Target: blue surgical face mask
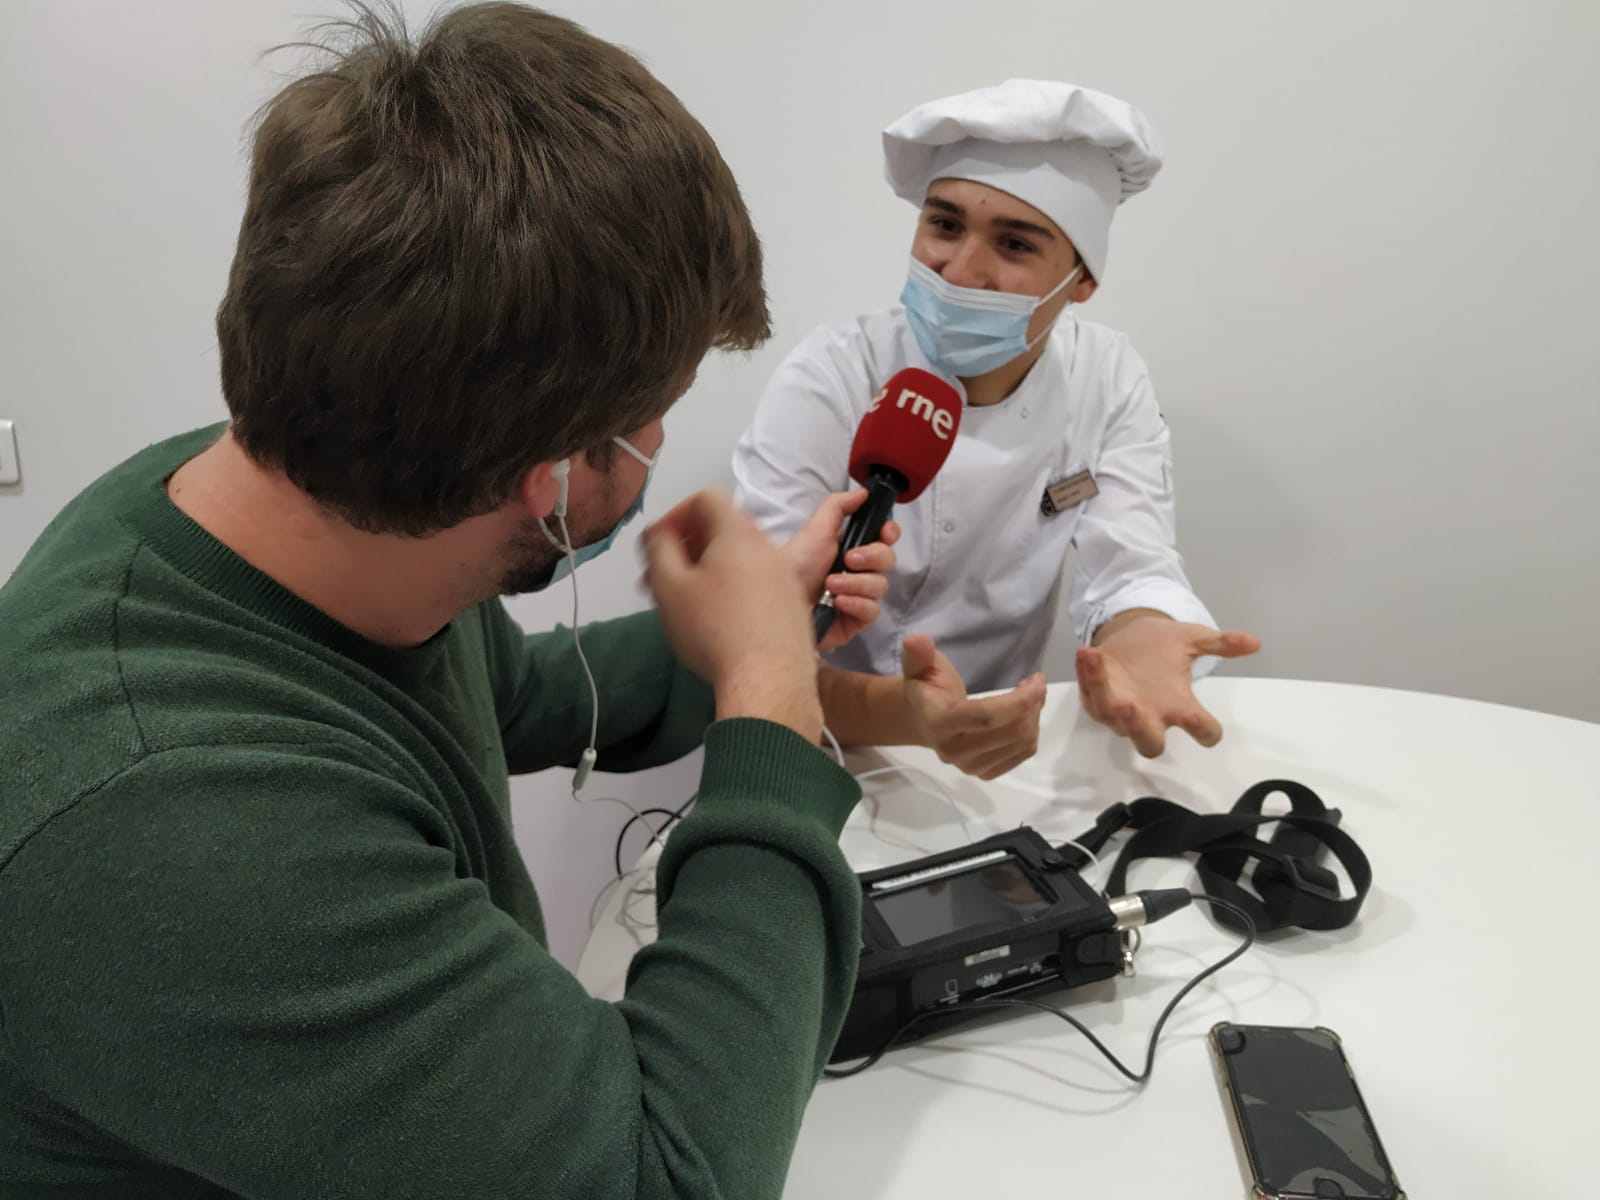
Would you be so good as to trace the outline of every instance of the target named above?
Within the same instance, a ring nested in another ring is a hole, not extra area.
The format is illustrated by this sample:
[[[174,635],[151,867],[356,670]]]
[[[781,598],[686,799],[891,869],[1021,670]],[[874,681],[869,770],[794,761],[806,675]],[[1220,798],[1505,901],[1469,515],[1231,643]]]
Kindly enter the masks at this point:
[[[646,456],[621,436],[612,438],[614,442],[647,467],[646,477],[635,499],[603,539],[582,547],[572,547],[566,542],[567,534],[564,514],[557,517],[563,536],[558,540],[542,517],[538,522],[549,542],[564,551],[550,577],[538,590],[545,588],[571,574],[577,567],[597,557],[610,549],[623,528],[642,512],[645,495],[660,457],[660,451],[653,457]]]
[[[1075,267],[1056,287],[1042,297],[962,287],[946,282],[939,274],[913,257],[901,299],[912,331],[923,353],[936,370],[961,379],[988,374],[1028,351],[1048,334],[1048,329],[1032,342],[1027,339],[1027,330],[1035,311],[1078,277],[1082,266]]]

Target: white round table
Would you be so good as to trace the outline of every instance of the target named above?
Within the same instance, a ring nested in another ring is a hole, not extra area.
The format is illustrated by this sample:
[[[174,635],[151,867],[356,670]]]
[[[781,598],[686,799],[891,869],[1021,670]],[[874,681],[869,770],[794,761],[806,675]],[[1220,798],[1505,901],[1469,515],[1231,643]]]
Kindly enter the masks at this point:
[[[1207,678],[1197,692],[1227,730],[1221,746],[1204,751],[1179,733],[1152,762],[1081,714],[1073,685],[1051,685],[1038,756],[1001,781],[985,784],[951,771],[925,750],[870,751],[849,756],[853,772],[903,763],[938,778],[896,772],[871,778],[840,843],[857,870],[892,864],[1027,822],[1055,842],[1078,834],[1110,803],[1155,794],[1204,811],[1225,811],[1249,785],[1266,778],[1293,778],[1314,788],[1368,853],[1376,881],[1356,924],[1338,932],[1276,935],[1187,997],[1164,1032],[1150,1083],[1133,1088],[1062,1021],[1019,1011],[894,1051],[858,1077],[820,1083],[806,1114],[785,1195],[829,1200],[970,1197],[1010,1186],[1053,1196],[1233,1197],[1246,1189],[1203,1035],[1215,1021],[1328,1026],[1339,1032],[1398,1176],[1413,1198],[1599,1195],[1590,1097],[1600,1070],[1594,1027],[1599,891],[1587,885],[1600,843],[1600,725],[1471,701],[1390,690],[1270,679]],[[1146,931],[1134,976],[1054,994],[1136,1070],[1152,1023],[1175,989],[1233,942],[1195,906]],[[600,916],[577,973],[595,995],[620,997],[628,959],[649,931],[621,917],[621,889]],[[1130,870],[1129,888],[1199,884],[1186,862],[1142,860]],[[650,920],[649,896],[632,895],[631,911]]]

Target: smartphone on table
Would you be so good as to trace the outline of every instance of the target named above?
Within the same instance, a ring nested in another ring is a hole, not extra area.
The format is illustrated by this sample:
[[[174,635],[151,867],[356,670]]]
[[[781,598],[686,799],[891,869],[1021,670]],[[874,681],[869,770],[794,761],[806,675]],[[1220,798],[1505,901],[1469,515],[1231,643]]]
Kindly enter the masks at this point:
[[[1329,1029],[1223,1023],[1214,1026],[1208,1035],[1227,1107],[1241,1149],[1253,1195],[1260,1200],[1405,1200],[1337,1035]]]

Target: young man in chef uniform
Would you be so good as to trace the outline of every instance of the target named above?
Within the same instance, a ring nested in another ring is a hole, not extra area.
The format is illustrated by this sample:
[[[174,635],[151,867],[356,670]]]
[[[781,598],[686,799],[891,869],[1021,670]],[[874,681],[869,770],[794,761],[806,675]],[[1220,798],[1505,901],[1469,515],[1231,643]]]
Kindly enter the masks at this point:
[[[1046,680],[1038,672],[1054,616],[1068,549],[1076,549],[1068,611],[1080,644],[1075,663],[1083,707],[1149,757],[1162,753],[1167,728],[1181,728],[1204,745],[1216,744],[1222,726],[1195,698],[1190,682],[1216,659],[1254,654],[1260,641],[1246,632],[1221,632],[1190,586],[1176,550],[1170,439],[1145,366],[1125,335],[1077,315],[1105,277],[1111,219],[1121,202],[1146,188],[1162,164],[1159,144],[1143,115],[1122,100],[1065,82],[1012,81],[919,106],[884,130],[886,175],[896,194],[920,207],[901,306],[821,327],[798,345],[774,374],[735,453],[736,498],[771,535],[793,534],[829,493],[845,487],[849,444],[870,400],[896,371],[916,366],[959,381],[966,401],[955,448],[933,484],[914,502],[898,507],[898,562],[877,624],[825,658],[821,681],[831,728],[847,744],[923,744],[979,778],[994,778],[1035,751]],[[971,700],[966,690],[1011,690]]]

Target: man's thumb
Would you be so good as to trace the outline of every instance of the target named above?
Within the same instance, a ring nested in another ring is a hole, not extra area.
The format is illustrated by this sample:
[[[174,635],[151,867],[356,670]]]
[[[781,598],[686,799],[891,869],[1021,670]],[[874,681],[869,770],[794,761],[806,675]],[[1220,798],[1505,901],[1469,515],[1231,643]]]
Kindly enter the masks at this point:
[[[691,568],[682,542],[674,530],[659,524],[648,529],[642,539],[647,563],[647,581],[653,593],[659,598],[663,592],[672,590]]]
[[[902,649],[902,674],[909,679],[925,679],[938,668],[938,654],[933,641],[928,635],[914,634],[905,638]]]

